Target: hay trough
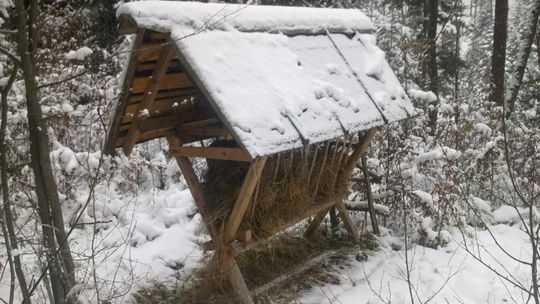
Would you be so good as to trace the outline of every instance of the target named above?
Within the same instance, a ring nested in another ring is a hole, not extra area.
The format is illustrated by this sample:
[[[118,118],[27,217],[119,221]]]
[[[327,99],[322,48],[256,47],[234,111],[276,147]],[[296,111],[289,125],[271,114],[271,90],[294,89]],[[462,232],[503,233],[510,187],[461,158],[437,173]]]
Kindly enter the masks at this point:
[[[350,175],[379,127],[407,117],[414,111],[412,105],[375,42],[373,26],[367,17],[358,10],[255,6],[229,4],[168,1],[129,2],[119,7],[120,33],[135,34],[119,97],[104,148],[105,154],[113,154],[118,147],[128,156],[137,144],[158,138],[167,138],[169,151],[176,159],[212,240],[211,244],[204,244],[206,249],[214,250],[214,257],[208,266],[208,282],[212,281],[212,269],[221,269],[226,273],[241,303],[253,302],[234,257],[304,218],[313,216],[305,234],[312,234],[330,210],[336,210],[352,239],[358,238],[343,202],[347,194]],[[202,177],[196,174],[191,162],[192,157],[207,159],[208,169]],[[214,142],[208,146],[197,144]]]
[[[297,149],[269,157],[262,172],[246,214],[240,226],[241,231],[251,231],[254,241],[263,240],[281,231],[288,226],[304,219],[313,210],[317,210],[321,203],[333,200],[338,200],[346,195],[349,179],[343,175],[343,165],[349,153],[350,143],[342,142],[329,142],[324,144],[310,146],[306,149]],[[219,160],[208,160],[208,168],[204,177],[203,187],[207,198],[209,212],[212,224],[216,227],[218,232],[224,229],[249,167],[247,163]],[[214,146],[220,146],[228,143],[216,142]]]

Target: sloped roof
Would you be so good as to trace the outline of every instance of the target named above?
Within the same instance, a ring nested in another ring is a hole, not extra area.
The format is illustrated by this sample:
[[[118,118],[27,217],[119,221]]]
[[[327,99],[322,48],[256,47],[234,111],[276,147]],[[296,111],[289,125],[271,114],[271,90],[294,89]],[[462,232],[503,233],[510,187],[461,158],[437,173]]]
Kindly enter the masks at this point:
[[[408,117],[414,111],[410,101],[384,58],[384,54],[376,45],[373,26],[367,17],[358,10],[258,6],[189,2],[145,1],[123,4],[116,13],[121,18],[130,17],[138,27],[169,33],[180,60],[214,109],[240,144],[251,157],[271,154],[365,130]]]

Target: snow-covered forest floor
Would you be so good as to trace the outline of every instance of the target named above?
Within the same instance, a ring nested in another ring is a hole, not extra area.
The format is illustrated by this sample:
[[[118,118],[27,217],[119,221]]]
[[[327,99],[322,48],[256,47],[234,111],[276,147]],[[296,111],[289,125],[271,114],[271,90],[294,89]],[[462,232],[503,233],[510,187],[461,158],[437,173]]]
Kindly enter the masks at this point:
[[[331,282],[300,277],[269,293],[269,298],[279,298],[285,286],[294,285],[287,293],[294,293],[292,297],[294,303],[411,303],[407,278],[406,259],[409,266],[410,278],[414,301],[421,303],[525,303],[527,296],[481,263],[487,263],[506,276],[511,276],[526,285],[529,280],[529,270],[504,253],[495,242],[516,258],[526,260],[531,258],[530,240],[520,227],[517,213],[513,210],[503,207],[493,212],[493,223],[484,228],[466,227],[463,232],[456,228],[451,231],[451,240],[443,247],[437,249],[409,243],[406,257],[404,238],[387,229],[383,229],[382,236],[377,238],[378,249],[352,248],[337,253],[343,261],[336,265],[327,258],[317,262],[335,277]],[[171,184],[167,190],[148,189],[133,197],[128,197],[105,187],[98,190],[99,211],[108,215],[95,236],[79,229],[73,237],[73,249],[76,259],[82,259],[83,263],[95,263],[89,268],[81,266],[82,300],[87,303],[95,303],[97,295],[94,288],[94,274],[99,282],[100,298],[115,297],[114,303],[129,303],[137,292],[161,283],[171,288],[189,288],[189,276],[202,268],[210,255],[204,256],[199,244],[207,240],[207,236],[200,233],[203,228],[200,217],[196,212],[190,193],[183,184]],[[7,282],[1,285],[0,294],[7,292]],[[95,256],[92,262],[86,258],[92,251]],[[301,229],[292,229],[289,234],[296,235]],[[356,220],[363,218],[362,214],[357,214]]]
[[[438,96],[430,91],[425,68],[427,48],[423,35],[423,1],[381,0],[351,2],[338,0],[313,4],[317,6],[359,8],[375,23],[377,42],[416,108],[415,115],[404,121],[386,126],[374,138],[366,160],[375,202],[389,213],[379,217],[381,234],[367,246],[363,243],[338,250],[313,266],[324,270],[331,279],[320,280],[307,274],[295,277],[258,299],[264,303],[534,303],[534,286],[539,287],[535,266],[539,262],[540,150],[540,34],[533,42],[524,78],[512,115],[504,119],[507,110],[489,101],[489,79],[493,30],[493,0],[439,0],[437,48]],[[103,142],[117,100],[132,37],[123,37],[116,32],[115,8],[123,1],[40,1],[37,65],[41,107],[48,126],[51,150],[50,156],[75,265],[77,282],[72,291],[81,303],[161,303],[148,296],[154,288],[166,288],[164,295],[191,288],[212,254],[203,252],[201,245],[209,239],[184,179],[164,140],[158,140],[138,145],[130,157],[102,155]],[[7,97],[6,170],[9,177],[9,195],[19,249],[11,251],[12,256],[21,258],[23,274],[28,286],[33,287],[32,303],[54,303],[44,267],[47,263],[30,160],[24,79],[19,72]],[[538,0],[511,0],[508,27],[506,77],[512,75],[519,64],[529,13]],[[11,275],[3,230],[0,242],[0,302],[22,303],[20,288]],[[13,33],[13,0],[0,0],[0,48],[16,53],[16,43]],[[350,186],[349,200],[363,203],[367,200],[364,173],[358,167]],[[8,56],[0,51],[0,89],[8,84],[13,65]],[[353,213],[353,218],[364,236],[371,238],[371,224],[364,213]],[[307,5],[308,1],[262,1],[248,1],[257,4]],[[437,132],[431,133],[429,112],[438,108]],[[306,221],[286,232],[290,235],[300,236]],[[205,172],[204,161],[195,163],[197,173]],[[328,237],[341,236],[340,230]]]

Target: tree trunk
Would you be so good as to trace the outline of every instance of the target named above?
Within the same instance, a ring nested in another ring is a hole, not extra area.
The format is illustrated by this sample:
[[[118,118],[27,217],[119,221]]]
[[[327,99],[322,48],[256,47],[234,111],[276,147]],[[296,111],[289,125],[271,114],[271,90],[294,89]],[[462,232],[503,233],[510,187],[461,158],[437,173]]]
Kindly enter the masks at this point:
[[[60,202],[55,181],[50,162],[50,153],[47,126],[43,118],[39,102],[35,67],[31,44],[32,36],[36,37],[32,28],[34,24],[28,24],[27,8],[22,0],[15,0],[16,17],[18,53],[20,58],[25,86],[30,145],[31,165],[34,175],[35,189],[38,202],[38,211],[42,225],[44,245],[47,247],[49,270],[54,297],[57,304],[65,303],[65,296],[74,284],[74,270],[71,254],[67,240],[60,206]],[[37,1],[33,0],[31,4],[30,12],[34,15],[37,8]],[[55,255],[58,249],[61,254],[61,258]]]
[[[438,90],[438,81],[437,56],[436,46],[437,32],[438,10],[438,0],[429,0],[429,15],[428,38],[428,44],[429,65],[428,69],[430,84],[429,89],[438,97],[435,101],[430,103],[429,116],[430,135],[435,135],[437,126],[438,106],[439,101]]]
[[[532,7],[527,26],[527,28],[520,41],[522,43],[518,57],[517,65],[509,80],[506,101],[508,106],[507,115],[509,115],[514,111],[516,99],[520,89],[532,46],[536,34],[540,10],[540,0],[536,0]]]
[[[454,91],[455,113],[455,120],[456,126],[459,122],[460,115],[459,110],[459,92],[460,88],[459,84],[460,60],[460,42],[461,18],[457,16],[455,17],[456,31],[455,48],[454,53],[456,62],[457,62],[454,75]]]
[[[3,207],[0,211],[0,217],[3,221],[3,230],[11,273],[15,273],[18,281],[23,299],[23,304],[31,304],[30,300],[28,288],[22,267],[21,259],[19,254],[13,255],[11,253],[18,250],[18,242],[16,236],[13,217],[9,197],[7,166],[7,161],[5,139],[7,127],[7,121],[8,105],[7,100],[8,94],[16,77],[19,68],[15,65],[11,76],[1,93],[1,113],[0,136],[0,180],[2,192],[2,197]],[[13,303],[13,294],[10,294],[10,303]],[[14,284],[14,279],[12,274],[12,284]],[[13,288],[10,292],[13,293]]]
[[[508,6],[508,0],[496,0],[493,40],[492,65],[491,70],[491,79],[490,83],[491,87],[490,92],[490,100],[500,106],[503,106],[504,102],[504,80],[506,53]]]

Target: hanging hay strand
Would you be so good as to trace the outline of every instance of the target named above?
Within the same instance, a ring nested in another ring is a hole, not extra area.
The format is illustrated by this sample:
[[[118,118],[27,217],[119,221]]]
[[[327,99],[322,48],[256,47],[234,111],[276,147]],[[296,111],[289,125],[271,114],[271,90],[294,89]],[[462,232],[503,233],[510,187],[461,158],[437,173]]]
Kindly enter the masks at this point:
[[[253,196],[250,211],[243,221],[240,230],[251,230],[255,240],[269,237],[280,231],[284,225],[302,219],[307,211],[328,200],[341,198],[347,190],[349,179],[345,178],[336,179],[340,174],[343,155],[347,156],[348,144],[334,142],[320,144],[307,150],[303,148],[269,157],[257,187],[257,194]],[[211,220],[218,231],[222,231],[237,198],[249,165],[248,163],[231,161],[208,160],[208,169],[205,176],[204,188],[211,215]],[[230,146],[230,142],[217,142],[212,145]],[[333,163],[330,158],[334,158]]]

